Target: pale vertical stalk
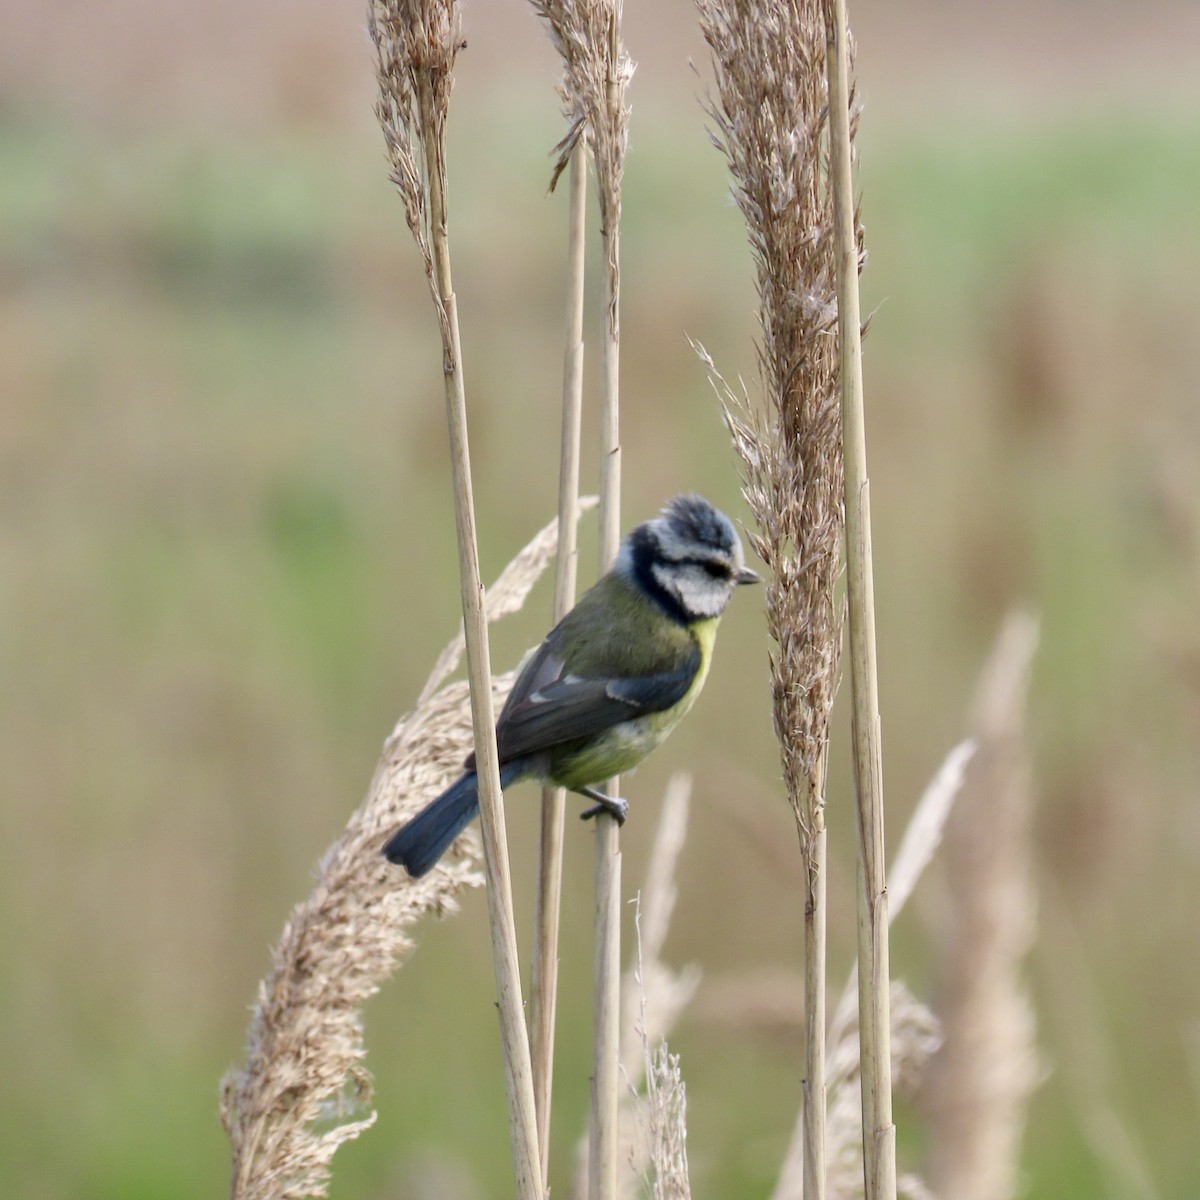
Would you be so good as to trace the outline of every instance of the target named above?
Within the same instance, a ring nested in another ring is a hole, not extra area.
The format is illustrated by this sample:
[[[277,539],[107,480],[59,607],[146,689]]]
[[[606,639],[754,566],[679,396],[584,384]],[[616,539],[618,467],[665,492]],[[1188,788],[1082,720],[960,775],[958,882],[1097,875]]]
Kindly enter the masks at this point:
[[[558,512],[559,541],[555,575],[554,620],[557,624],[574,604],[577,572],[577,523],[584,346],[583,342],[586,187],[585,145],[580,139],[571,152],[568,197],[568,265]],[[531,995],[531,1044],[534,1090],[543,1183],[547,1182],[554,1046],[565,807],[565,791],[557,788],[543,788]]]
[[[558,178],[581,139],[586,137],[595,165],[605,271],[605,296],[601,350],[601,410],[600,567],[605,571],[617,553],[620,523],[620,460],[618,392],[619,328],[618,318],[620,190],[626,144],[628,110],[623,95],[634,68],[620,41],[621,0],[533,0],[566,67],[561,90],[569,123],[551,181]],[[589,1131],[589,1184],[592,1200],[616,1200],[617,1102],[619,1087],[619,907],[620,861],[616,822],[607,813],[596,816],[596,926],[592,1110]],[[615,792],[619,781],[613,780],[606,786]]]
[[[488,903],[514,1173],[520,1200],[541,1200],[543,1192],[528,1036],[524,1020],[498,764],[483,587],[480,578],[471,481],[462,353],[448,239],[445,132],[456,55],[462,44],[459,8],[454,0],[370,0],[367,23],[375,51],[379,93],[376,110],[388,149],[392,179],[403,202],[406,220],[422,258],[437,317],[442,346],[445,398],[451,455],[462,602],[479,791]]]
[[[858,276],[859,267],[851,154],[848,33],[845,0],[827,0],[826,16],[831,142],[830,167],[834,200],[845,485],[847,588],[851,669],[853,758],[858,810],[858,949],[865,1200],[893,1200],[896,1194],[895,1129],[892,1119],[888,933],[881,747],[876,656],[869,489],[867,471]]]
[[[832,199],[828,176],[828,93],[821,0],[797,0],[769,7],[743,0],[697,0],[702,29],[712,53],[715,93],[708,99],[714,142],[729,164],[736,201],[746,221],[759,295],[758,361],[763,404],[733,392],[708,363],[743,470],[743,491],[757,526],[750,540],[771,573],[765,591],[771,658],[774,727],[780,743],[783,778],[799,834],[806,1022],[803,1105],[787,1179],[788,1195],[820,1200],[826,1196],[826,846],[825,791],[830,715],[838,684],[843,605],[836,592],[842,557],[843,482],[835,333],[836,299]]]
[[[827,949],[826,926],[826,834],[823,803],[812,804],[805,868],[806,898],[804,921],[805,935],[804,986],[806,1030],[805,1078],[803,1088],[804,1157],[803,1200],[824,1200],[827,1179],[826,1160],[826,967]],[[825,754],[821,753],[813,789],[819,798],[824,794]]]
[[[618,1153],[620,927],[619,923],[621,862],[617,821],[603,811],[595,817],[596,865],[593,1083],[593,1117],[590,1148],[591,1200],[616,1200],[617,1161]],[[601,541],[600,554],[601,570],[606,570],[616,556],[619,542],[620,492],[619,395],[618,387],[619,331],[617,308],[619,295],[618,234],[615,222],[602,230],[606,256],[606,296],[602,350],[602,414],[600,507]],[[603,788],[611,795],[619,794],[620,780],[614,777]]]
[[[520,1200],[539,1200],[543,1195],[529,1044],[524,1019],[490,677],[489,643],[478,557],[467,432],[464,376],[455,296],[452,285],[447,220],[444,146],[429,120],[422,122],[429,195],[429,226],[433,284],[446,319],[442,324],[445,394],[450,440],[465,638],[475,742],[489,914],[514,1169]],[[428,103],[424,87],[419,99],[423,106]]]
[[[593,1050],[592,1117],[589,1140],[589,1195],[592,1200],[617,1200],[620,1009],[619,992],[620,970],[620,897],[621,863],[617,823],[612,816],[604,812],[596,817],[596,871],[593,996]]]
[[[596,161],[604,259],[605,296],[601,347],[600,518],[600,570],[606,571],[617,554],[620,532],[619,350],[620,343],[619,304],[620,281],[619,254],[620,195],[626,113],[623,94],[627,81],[620,37],[621,0],[612,0],[600,9],[608,26],[597,31],[605,41],[594,48],[604,61],[603,108],[590,127]],[[604,811],[595,817],[596,837],[592,1116],[589,1151],[590,1200],[617,1200],[620,1015],[620,895],[621,863],[618,822]],[[605,785],[609,795],[619,794],[619,780],[614,778]]]
[[[605,265],[605,300],[603,316],[602,349],[600,526],[600,569],[607,570],[618,550],[620,534],[621,451],[619,433],[619,359],[620,337],[619,306],[620,279],[619,256],[620,179],[611,177],[612,171],[606,171],[603,178],[598,173],[598,185],[601,190],[602,237]],[[606,112],[611,115],[620,107],[622,82],[618,75],[620,20],[620,1],[615,0],[609,14],[609,41],[607,57]]]

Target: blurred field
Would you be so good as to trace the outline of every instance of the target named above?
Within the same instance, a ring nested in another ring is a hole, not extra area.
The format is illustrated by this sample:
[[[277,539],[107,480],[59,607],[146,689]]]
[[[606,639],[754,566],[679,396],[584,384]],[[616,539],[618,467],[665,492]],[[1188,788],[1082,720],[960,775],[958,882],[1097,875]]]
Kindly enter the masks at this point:
[[[427,299],[367,115],[346,135],[330,123],[192,137],[176,120],[107,125],[11,99],[0,117],[0,928],[0,1167],[6,1194],[28,1198],[210,1196],[226,1190],[227,1150],[216,1117],[216,1081],[239,1056],[248,1002],[284,916],[369,780],[381,742],[454,628],[457,588],[437,357]],[[878,308],[866,347],[886,769],[893,840],[923,783],[962,728],[976,672],[1005,610],[1025,601],[1043,618],[1034,694],[1040,930],[1031,969],[1047,1075],[1031,1110],[1024,1162],[1028,1196],[1193,1196],[1200,1188],[1194,1129],[1200,1105],[1200,964],[1196,951],[1200,854],[1200,409],[1200,115],[1116,100],[1057,105],[1052,114],[998,106],[936,128],[918,114],[868,108],[860,146],[868,246],[865,305]],[[753,292],[740,223],[687,86],[637,108],[625,196],[623,385],[628,522],[689,487],[744,515],[714,400],[683,334],[702,340],[728,376],[752,375]],[[552,510],[556,486],[561,209],[544,191],[559,120],[546,90],[508,85],[460,113],[452,135],[453,239],[466,354],[485,575],[492,576]],[[427,928],[421,949],[368,1012],[379,1125],[336,1159],[334,1197],[505,1196],[510,1179],[483,901],[476,895],[458,920]],[[776,780],[760,612],[750,600],[730,612],[708,690],[690,721],[633,782],[633,801],[650,815],[670,771],[689,767],[699,781],[670,955],[716,980],[797,965],[801,914],[787,901],[795,835]],[[672,1043],[683,1055],[697,1194],[766,1196],[799,1101],[799,1036],[722,1024],[702,994]],[[578,832],[569,848],[555,1130],[559,1194],[587,1102],[591,845]],[[831,808],[834,978],[853,954],[852,846],[844,736],[839,736]],[[927,929],[947,900],[931,878],[896,934],[893,970],[922,991],[931,981]],[[520,910],[528,921],[535,824],[531,788],[509,803]],[[505,665],[543,632],[551,599],[546,585],[492,643]],[[1096,1158],[1111,1122],[1137,1162],[1124,1177]],[[652,820],[627,826],[626,880],[639,879]]]

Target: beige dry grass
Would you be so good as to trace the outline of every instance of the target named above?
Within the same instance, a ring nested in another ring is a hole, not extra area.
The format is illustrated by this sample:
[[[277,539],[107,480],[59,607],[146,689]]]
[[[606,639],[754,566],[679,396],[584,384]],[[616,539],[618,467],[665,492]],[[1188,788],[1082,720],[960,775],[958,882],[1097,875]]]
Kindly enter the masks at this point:
[[[463,647],[457,638],[441,656],[414,710],[399,721],[388,738],[365,800],[321,861],[314,890],[289,916],[257,996],[248,1036],[246,1063],[222,1082],[222,1119],[233,1147],[233,1200],[266,1200],[325,1195],[332,1157],[339,1145],[373,1124],[374,1114],[353,1120],[370,1102],[370,1077],[365,1067],[361,1007],[412,950],[411,929],[422,917],[452,912],[463,889],[482,886],[477,833],[467,833],[429,875],[414,881],[388,864],[379,851],[386,837],[446,786],[459,771],[473,740],[466,684],[458,682],[432,690],[454,667]],[[554,522],[539,533],[503,573],[490,593],[489,616],[494,618],[518,608],[555,553]],[[512,681],[510,674],[496,679],[496,699],[502,699]]]
[[[584,348],[587,159],[584,139],[577,136],[569,152],[569,169],[562,404],[559,468],[559,524],[562,532],[555,576],[554,621],[559,621],[574,604],[577,580],[576,530],[580,465]],[[553,1073],[565,819],[565,790],[547,787],[542,794],[535,918],[535,934],[531,971],[530,1024],[531,1050],[543,1176],[548,1181],[550,1125]],[[563,80],[560,90],[568,123],[568,140],[583,107],[582,97],[569,86],[577,74],[571,71],[578,44],[566,33],[574,10],[561,3],[533,3],[534,10],[544,20],[563,61]],[[552,176],[551,190],[561,171],[561,158]]]
[[[825,1039],[830,1067],[827,1080],[834,1126],[829,1141],[837,1150],[831,1157],[831,1176],[845,1193],[856,1169],[861,1184],[861,1140],[861,1114],[857,1107],[857,1082],[859,1073],[857,980],[858,966],[856,962],[845,985]],[[889,919],[894,922],[903,911],[921,875],[933,859],[965,777],[965,771],[976,749],[973,739],[954,746],[922,794],[902,837],[890,874],[893,884],[890,894]],[[911,1086],[919,1078],[919,1066],[935,1048],[927,1043],[938,1025],[934,1017],[916,1013],[917,1002],[907,991],[902,999],[892,998],[892,1051],[894,1072],[904,1063],[903,1081]],[[799,1200],[803,1190],[805,1142],[803,1112],[797,1120],[774,1194],[774,1200]]]
[[[1036,894],[1032,880],[1031,832],[1033,796],[1025,720],[1026,696],[1037,635],[1036,621],[1021,612],[1007,619],[979,687],[971,720],[979,747],[948,829],[944,855],[951,894],[940,932],[938,1008],[946,1039],[934,1061],[922,1095],[928,1123],[928,1179],[936,1194],[963,1200],[1009,1200],[1018,1193],[1017,1166],[1027,1104],[1038,1075],[1034,1013],[1021,968],[1034,940]]]
[[[559,146],[551,187],[571,160],[581,169],[576,146],[585,135],[594,163],[601,223],[604,297],[600,355],[601,377],[599,447],[600,467],[599,570],[604,572],[616,556],[620,535],[621,464],[619,384],[620,338],[620,216],[629,113],[626,91],[635,67],[622,41],[622,0],[533,0],[563,61],[562,93],[569,129]],[[602,813],[595,818],[596,855],[592,1107],[589,1162],[591,1200],[616,1200],[618,1185],[620,992],[620,915],[621,863],[618,825],[610,815]],[[614,778],[604,785],[609,794],[618,794],[620,781]]]
[[[845,0],[824,0],[830,123],[829,170],[834,201],[845,502],[846,582],[852,710],[851,724],[858,842],[857,931],[861,1099],[863,1114],[864,1181],[867,1200],[891,1200],[896,1194],[896,1132],[892,1115],[892,1052],[890,1046],[890,943],[887,889],[881,728],[876,640],[870,489],[867,464],[859,275],[862,267],[862,232],[857,219],[853,169],[854,102],[851,78],[851,42]]]
[[[668,783],[643,885],[635,903],[636,954],[622,981],[620,1060],[623,1084],[618,1107],[619,1160],[625,1165],[616,1178],[621,1198],[639,1195],[639,1185],[669,1187],[686,1186],[686,1128],[682,1082],[678,1060],[666,1050],[666,1039],[696,991],[701,974],[695,965],[675,970],[664,961],[663,950],[675,908],[677,865],[687,831],[691,791],[691,777],[677,773]],[[573,1195],[580,1200],[587,1194],[591,1173],[589,1167],[590,1139],[584,1139],[577,1146]]]
[[[691,777],[676,774],[669,781],[642,891],[636,905],[637,954],[623,981],[621,1056],[625,1085],[621,1110],[621,1140],[630,1169],[621,1174],[622,1195],[632,1195],[634,1181],[647,1179],[653,1197],[684,1197],[689,1195],[686,1146],[686,1099],[678,1055],[670,1054],[666,1040],[694,995],[700,980],[700,969],[693,964],[677,970],[666,963],[663,952],[675,905],[677,865],[687,830],[691,789]]]
[[[370,0],[369,29],[375,50],[379,91],[377,110],[408,224],[423,259],[439,327],[462,602],[489,917],[513,1165],[518,1195],[524,1200],[536,1200],[544,1194],[545,1167],[540,1148],[529,1034],[525,1023],[495,725],[488,633],[480,571],[468,432],[464,366],[450,252],[445,132],[456,56],[462,44],[459,11],[455,0]]]
[[[646,1089],[646,1106],[652,1168],[650,1191],[653,1200],[690,1200],[691,1194],[686,1143],[686,1090],[681,1073],[679,1056],[671,1053],[665,1041],[661,1041],[652,1055],[647,1044]]]
[[[726,385],[702,350],[722,402],[729,431],[743,466],[744,493],[757,525],[750,541],[771,572],[766,591],[775,731],[780,745],[785,787],[799,830],[804,881],[806,1010],[805,1095],[807,1198],[824,1195],[826,858],[825,787],[830,715],[838,682],[843,608],[835,592],[841,569],[843,510],[842,424],[838,388],[836,275],[833,200],[825,165],[828,143],[828,91],[825,67],[825,32],[819,3],[807,2],[768,10],[744,0],[697,0],[704,37],[711,50],[716,90],[707,100],[714,143],[727,160],[736,200],[746,222],[759,293],[759,405]]]

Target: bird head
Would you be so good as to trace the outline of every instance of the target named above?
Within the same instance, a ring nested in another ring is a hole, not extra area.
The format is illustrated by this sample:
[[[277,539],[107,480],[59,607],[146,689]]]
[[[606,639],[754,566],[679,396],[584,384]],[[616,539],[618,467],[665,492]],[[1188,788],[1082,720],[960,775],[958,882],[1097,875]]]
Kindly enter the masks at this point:
[[[731,520],[706,500],[696,495],[679,495],[668,502],[657,517],[636,527],[623,542],[616,569],[625,571],[654,598],[689,621],[721,616],[737,586],[761,581],[759,575],[745,565],[742,546]]]

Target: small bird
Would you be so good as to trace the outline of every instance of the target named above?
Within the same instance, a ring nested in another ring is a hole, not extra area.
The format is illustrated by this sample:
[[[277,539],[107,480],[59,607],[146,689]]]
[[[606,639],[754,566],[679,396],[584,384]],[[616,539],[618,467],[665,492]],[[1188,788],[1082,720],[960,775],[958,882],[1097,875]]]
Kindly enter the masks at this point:
[[[759,582],[760,577],[745,565],[741,544],[731,520],[698,495],[680,495],[669,501],[659,516],[638,526],[626,537],[610,570],[580,598],[523,665],[495,725],[502,787],[528,777],[579,793],[595,803],[580,815],[583,819],[607,812],[623,824],[628,802],[599,792],[593,785],[632,769],[667,736],[692,705],[707,676],[718,622],[737,585]],[[478,811],[478,784],[473,752],[460,779],[390,838],[384,849],[385,856],[417,878],[430,870]]]

